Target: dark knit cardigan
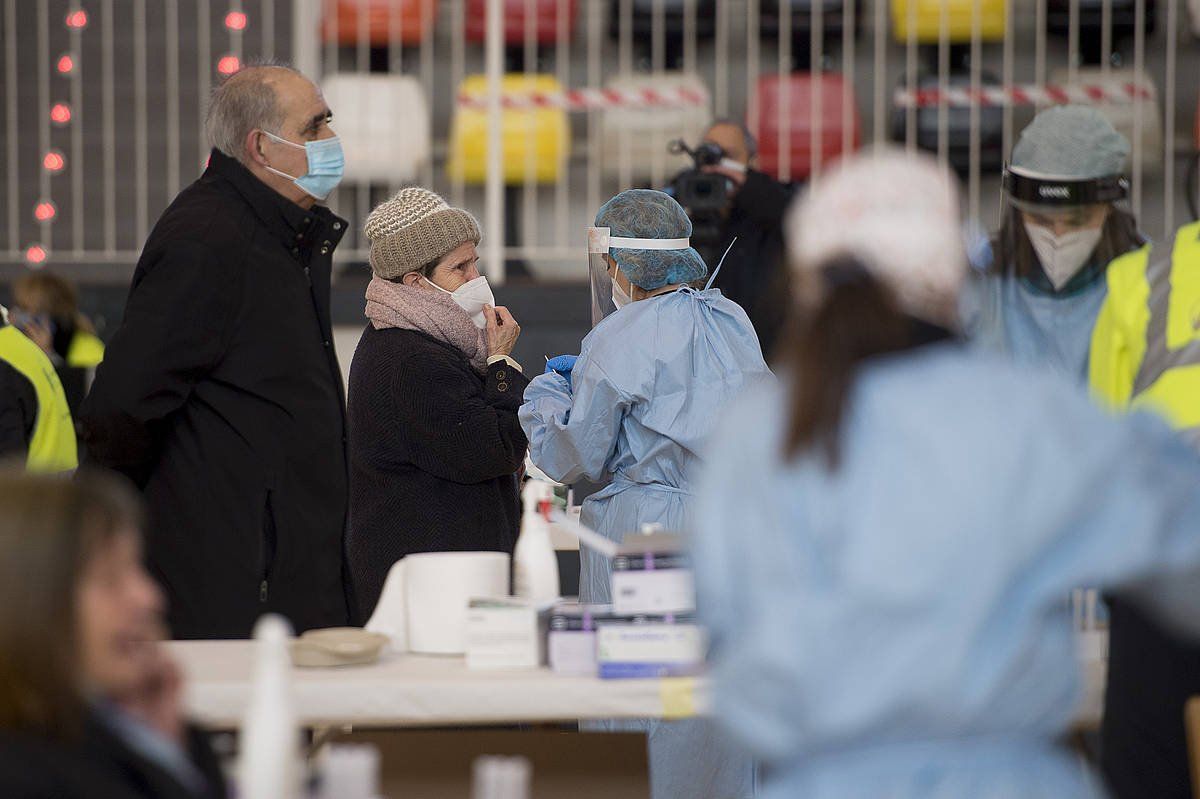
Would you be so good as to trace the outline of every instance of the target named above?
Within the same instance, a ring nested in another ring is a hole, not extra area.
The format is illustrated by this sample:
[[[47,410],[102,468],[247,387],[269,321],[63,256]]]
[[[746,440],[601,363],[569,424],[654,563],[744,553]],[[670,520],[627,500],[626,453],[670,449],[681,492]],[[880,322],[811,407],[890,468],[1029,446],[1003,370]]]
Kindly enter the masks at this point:
[[[481,377],[461,351],[420,332],[391,328],[379,330],[368,324],[354,355],[349,378],[348,409],[350,479],[350,501],[347,553],[356,622],[364,624],[376,605],[389,569],[397,560],[411,553],[437,551],[513,551],[519,527],[519,498],[516,474],[523,462],[528,443],[516,416],[528,379],[504,361],[491,365]]]

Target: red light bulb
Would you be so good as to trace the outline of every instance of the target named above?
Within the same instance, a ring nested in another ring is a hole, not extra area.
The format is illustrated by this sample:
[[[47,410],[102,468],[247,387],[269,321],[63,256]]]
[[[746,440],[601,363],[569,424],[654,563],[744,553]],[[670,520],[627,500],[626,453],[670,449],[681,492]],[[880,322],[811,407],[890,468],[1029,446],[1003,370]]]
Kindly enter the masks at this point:
[[[25,252],[25,258],[27,263],[32,266],[41,266],[47,259],[48,254],[45,248],[37,244],[28,247]]]
[[[220,58],[217,65],[217,71],[223,75],[231,75],[238,71],[240,67],[240,60],[237,56],[231,55],[227,55]]]
[[[34,213],[35,219],[39,222],[47,222],[53,220],[57,214],[57,210],[55,204],[50,201],[42,201],[35,206]]]
[[[86,27],[88,23],[88,16],[85,10],[78,9],[69,12],[66,17],[65,23],[68,28],[77,29],[82,29]]]
[[[73,72],[75,68],[75,64],[73,56],[69,54],[63,54],[58,60],[56,65],[57,71],[61,74],[69,74]]]
[[[247,26],[247,15],[240,11],[231,11],[225,16],[224,23],[227,28],[232,31],[243,31]]]
[[[53,122],[58,125],[64,125],[70,122],[72,117],[71,107],[65,103],[57,103],[50,109],[50,117]]]
[[[48,172],[55,173],[61,172],[65,167],[65,159],[61,152],[55,150],[51,150],[46,153],[43,159],[43,166]]]

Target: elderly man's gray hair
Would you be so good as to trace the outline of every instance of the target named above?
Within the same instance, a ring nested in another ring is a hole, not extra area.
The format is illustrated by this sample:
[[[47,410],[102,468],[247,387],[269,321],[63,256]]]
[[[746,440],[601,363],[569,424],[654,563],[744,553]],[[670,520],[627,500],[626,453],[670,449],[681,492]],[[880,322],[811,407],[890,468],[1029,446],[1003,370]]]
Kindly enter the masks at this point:
[[[249,64],[223,81],[212,93],[205,120],[205,131],[210,145],[230,157],[242,160],[244,144],[250,132],[260,128],[277,134],[284,120],[284,113],[270,80],[273,70],[285,70],[298,74],[297,70],[283,62],[266,61]]]

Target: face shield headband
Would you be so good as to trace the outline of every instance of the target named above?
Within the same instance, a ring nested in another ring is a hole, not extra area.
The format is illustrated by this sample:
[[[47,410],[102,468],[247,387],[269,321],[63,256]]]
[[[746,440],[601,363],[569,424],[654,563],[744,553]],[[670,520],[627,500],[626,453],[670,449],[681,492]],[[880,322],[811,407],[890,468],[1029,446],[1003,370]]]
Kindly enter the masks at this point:
[[[1129,181],[1122,175],[1113,175],[1096,178],[1080,179],[1032,174],[1010,166],[1005,169],[1003,176],[1003,189],[1009,199],[1015,204],[1020,205],[1056,208],[1109,204],[1125,199],[1128,195]]]

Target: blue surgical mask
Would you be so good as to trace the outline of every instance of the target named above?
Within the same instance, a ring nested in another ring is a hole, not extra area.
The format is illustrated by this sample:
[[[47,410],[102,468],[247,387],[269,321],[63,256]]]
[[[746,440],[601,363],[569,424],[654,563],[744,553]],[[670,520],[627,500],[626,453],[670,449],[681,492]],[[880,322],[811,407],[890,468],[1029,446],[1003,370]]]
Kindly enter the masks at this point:
[[[301,145],[264,130],[264,134],[276,141],[305,151],[309,170],[301,177],[293,176],[268,166],[265,168],[273,173],[290,179],[302,190],[319,200],[325,201],[343,178],[345,161],[340,139],[335,137],[307,142]]]

